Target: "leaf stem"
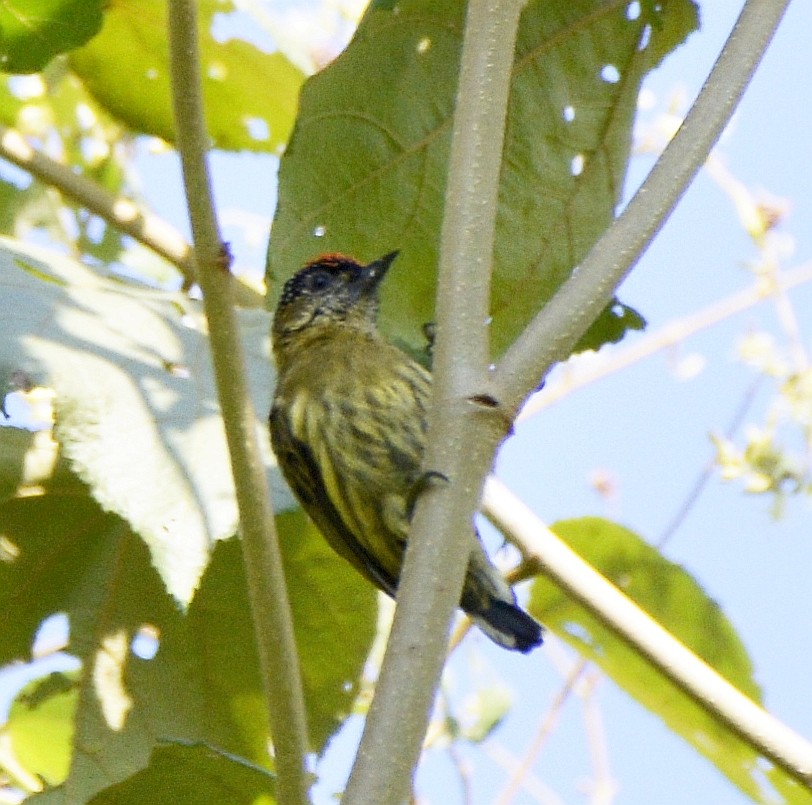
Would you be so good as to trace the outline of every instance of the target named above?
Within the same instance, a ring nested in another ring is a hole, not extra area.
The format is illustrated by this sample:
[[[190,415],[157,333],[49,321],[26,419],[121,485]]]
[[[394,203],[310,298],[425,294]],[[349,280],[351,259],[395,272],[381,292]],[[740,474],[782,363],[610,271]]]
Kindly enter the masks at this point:
[[[255,413],[248,394],[242,348],[233,311],[230,277],[214,211],[206,157],[208,139],[205,128],[200,80],[200,63],[196,36],[197,26],[195,0],[171,0],[169,6],[170,63],[177,142],[181,159],[201,285],[209,327],[215,375],[235,482],[248,590],[267,699],[278,776],[277,801],[285,805],[302,805],[308,801],[306,770],[307,729],[300,671],[282,562],[263,465],[258,448]]]
[[[505,354],[493,377],[493,395],[510,411],[516,411],[529,391],[537,386],[552,364],[567,357],[579,338],[610,301],[617,287],[659,230],[698,171],[735,110],[783,15],[790,0],[747,0],[745,5],[714,67],[682,125],[622,214],[599,239],[581,264]]]
[[[469,402],[487,383],[489,340],[486,324],[499,175],[514,47],[522,0],[471,0],[467,10],[441,242],[437,305],[438,334],[435,344],[433,397],[424,467],[447,476],[453,483],[433,485],[418,501],[399,588],[395,619],[357,757],[343,800],[346,805],[403,802],[407,797],[445,658],[451,617],[459,602],[467,560],[473,514],[498,441],[504,435],[497,416],[483,416],[483,408]]]

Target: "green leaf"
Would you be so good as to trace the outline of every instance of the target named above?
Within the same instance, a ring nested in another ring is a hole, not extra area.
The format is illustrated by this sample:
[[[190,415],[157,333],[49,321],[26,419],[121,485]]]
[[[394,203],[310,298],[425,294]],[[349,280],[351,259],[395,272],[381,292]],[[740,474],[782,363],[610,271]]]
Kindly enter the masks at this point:
[[[304,75],[284,55],[264,53],[247,42],[236,40],[219,43],[211,35],[213,16],[233,11],[233,3],[205,0],[199,3],[202,74],[208,130],[216,147],[229,150],[275,151],[288,140],[295,114],[298,94]],[[90,44],[71,55],[70,65],[99,103],[133,130],[157,136],[169,142],[174,142],[174,125],[170,99],[166,9],[165,0],[113,0],[108,4],[103,31]]]
[[[202,805],[208,803],[228,803],[232,805],[275,805],[275,778],[267,771],[238,758],[205,745],[164,744],[156,747],[151,756],[149,766],[124,782],[107,789],[90,800],[90,805],[142,805],[147,802],[156,805]]]
[[[72,493],[21,497],[0,502],[0,529],[4,543],[3,560],[0,564],[0,611],[5,612],[4,628],[0,632],[0,665],[28,657],[30,646],[39,624],[48,616],[63,611],[75,615],[92,612],[100,592],[93,589],[96,580],[101,585],[98,569],[104,558],[96,552],[101,541],[106,538],[114,541],[115,516],[103,514],[88,494]]]
[[[637,331],[645,329],[646,319],[634,309],[616,300],[610,303],[607,307],[588,329],[581,338],[574,349],[575,353],[590,350],[598,350],[604,343],[618,343],[628,330]]]
[[[544,579],[533,583],[530,607],[533,614],[586,657],[601,667],[615,682],[707,758],[754,802],[774,803],[776,791],[791,791],[795,794],[785,802],[811,803],[812,797],[793,784],[786,774],[775,767],[765,774],[763,759],[729,729],[706,713],[653,664],[630,647],[579,604]],[[597,517],[559,522],[553,528],[564,541],[674,635],[751,699],[760,701],[760,691],[753,678],[752,663],[735,630],[718,605],[710,599],[694,579],[679,566],[671,562],[629,530]],[[775,791],[764,784],[768,779]]]
[[[377,629],[377,592],[350,565],[333,551],[302,511],[298,510],[277,516],[277,527],[282,547],[304,684],[310,737],[316,751],[321,752],[329,738],[349,714],[358,692],[358,684]]]
[[[433,318],[434,289],[465,4],[460,0],[404,0],[395,5],[376,3],[369,9],[348,49],[332,64],[304,85],[294,134],[280,164],[279,201],[270,244],[267,277],[275,302],[282,282],[318,252],[342,251],[367,261],[398,247],[402,253],[383,290],[383,321],[391,336],[416,346],[422,344],[421,326]],[[643,76],[696,27],[696,6],[689,0],[669,0],[653,26],[644,13],[630,20],[629,4],[581,0],[531,0],[522,15],[513,70],[499,197],[492,291],[492,347],[498,356],[559,288],[609,224],[619,201],[629,156],[637,96]],[[609,310],[592,331],[587,346],[618,339],[626,327],[640,321],[631,314],[619,318]]]
[[[181,616],[150,563],[145,545],[116,515],[102,512],[88,493],[17,498],[0,506],[0,531],[13,549],[13,560],[0,563],[0,607],[8,619],[0,640],[0,662],[26,657],[37,626],[47,615],[64,611],[71,631],[67,650],[82,662],[75,722],[70,746],[71,766],[64,785],[68,801],[84,801],[96,791],[137,771],[146,763],[156,736],[165,735],[197,739],[208,730],[242,747],[237,730],[221,717],[228,703],[219,706],[195,696],[199,691],[187,668],[166,650],[149,661],[133,654],[132,641],[143,628],[156,631],[163,647],[177,631]],[[64,700],[52,708],[38,707],[40,741],[57,757],[65,748]],[[37,700],[42,704],[50,697],[43,695]]]
[[[104,0],[25,0],[25,2],[0,2],[0,69],[9,73],[27,73],[39,71],[55,56],[83,45],[101,29]]]
[[[104,280],[75,262],[7,240],[0,240],[0,374],[19,370],[56,391],[57,436],[66,457],[103,507],[122,516],[147,541],[154,562],[172,595],[184,605],[190,601],[214,542],[235,534],[237,513],[227,450],[215,391],[204,321],[199,306],[178,294],[162,293]],[[268,353],[268,315],[260,311],[242,311],[243,332],[251,384],[273,497],[279,511],[295,505],[278,472],[267,438],[266,416],[271,397],[271,372]]]
[[[197,594],[185,615],[174,605],[152,567],[145,547],[118,516],[102,512],[87,492],[75,486],[70,491],[14,499],[0,504],[0,529],[6,549],[0,560],[0,608],[8,625],[0,632],[0,664],[26,658],[40,621],[56,612],[65,612],[71,629],[67,650],[84,664],[73,693],[47,680],[31,687],[13,706],[11,728],[15,751],[31,770],[56,783],[64,773],[65,756],[73,757],[64,790],[83,799],[143,768],[157,739],[200,741],[269,767],[266,700],[258,663],[239,541],[218,542]],[[376,594],[373,588],[327,546],[300,512],[279,517],[279,532],[300,657],[313,751],[321,753],[350,710],[376,627]],[[137,637],[146,634],[154,641],[158,651],[151,660],[136,652]],[[76,709],[75,730],[66,726],[66,713]]]
[[[276,518],[288,583],[309,722],[309,734],[315,751],[321,752],[329,739],[347,715],[357,692],[357,684],[374,635],[376,624],[376,596],[372,587],[361,579],[346,562],[336,555],[300,512],[292,512]],[[237,702],[246,699],[245,690],[250,688],[259,693],[262,689],[254,647],[254,635],[239,543],[232,539],[219,545],[189,612],[189,626],[199,641],[207,665],[205,689],[213,696]],[[243,724],[244,735],[252,734],[256,750],[265,744],[264,719],[257,721],[255,712],[244,724],[238,708],[233,716]]]

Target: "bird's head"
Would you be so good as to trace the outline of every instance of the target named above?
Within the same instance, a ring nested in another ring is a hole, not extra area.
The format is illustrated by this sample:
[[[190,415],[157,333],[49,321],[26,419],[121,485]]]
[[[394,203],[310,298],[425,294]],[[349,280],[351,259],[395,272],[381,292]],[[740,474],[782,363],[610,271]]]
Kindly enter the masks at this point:
[[[274,342],[278,344],[289,340],[306,330],[314,334],[322,328],[343,327],[372,333],[375,329],[378,307],[378,287],[398,253],[394,251],[366,265],[362,265],[352,258],[338,254],[323,255],[305,266],[286,282],[277,306],[273,324]]]

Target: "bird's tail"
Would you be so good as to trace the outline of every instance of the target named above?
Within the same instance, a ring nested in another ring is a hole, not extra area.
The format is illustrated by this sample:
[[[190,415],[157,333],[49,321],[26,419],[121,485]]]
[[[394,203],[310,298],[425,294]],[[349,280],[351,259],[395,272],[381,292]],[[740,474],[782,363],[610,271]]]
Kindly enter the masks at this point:
[[[543,643],[543,629],[539,623],[517,605],[514,592],[490,562],[478,541],[477,545],[471,556],[460,606],[487,636],[497,644],[505,648],[526,653]]]
[[[526,653],[543,643],[543,630],[540,624],[517,605],[498,600],[493,598],[487,608],[476,612],[467,612],[473,621],[492,641],[505,648]]]

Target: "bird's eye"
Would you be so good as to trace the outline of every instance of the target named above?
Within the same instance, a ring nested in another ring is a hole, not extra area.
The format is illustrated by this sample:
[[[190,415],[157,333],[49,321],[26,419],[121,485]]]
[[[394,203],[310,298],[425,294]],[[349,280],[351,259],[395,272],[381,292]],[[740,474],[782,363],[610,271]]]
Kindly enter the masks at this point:
[[[318,292],[324,290],[330,283],[331,279],[329,275],[324,272],[319,271],[314,273],[309,276],[307,283],[308,290],[312,292]]]

